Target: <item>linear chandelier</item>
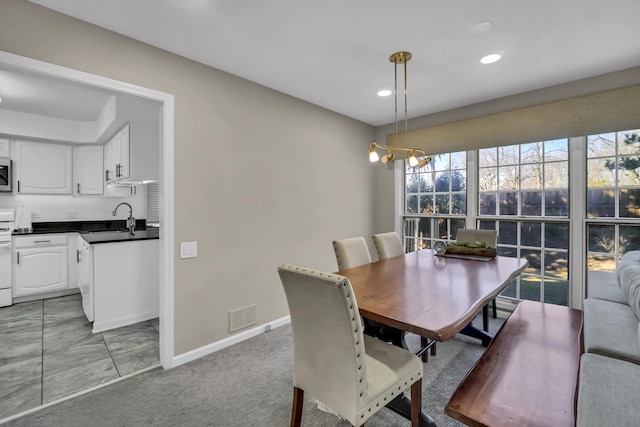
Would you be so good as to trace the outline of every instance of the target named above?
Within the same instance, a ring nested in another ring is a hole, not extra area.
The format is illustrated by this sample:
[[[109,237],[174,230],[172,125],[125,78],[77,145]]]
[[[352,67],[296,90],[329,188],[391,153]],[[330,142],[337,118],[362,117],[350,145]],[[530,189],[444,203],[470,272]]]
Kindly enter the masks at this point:
[[[395,146],[388,146],[379,144],[374,140],[370,146],[369,155],[370,162],[376,162],[380,160],[385,164],[396,159],[393,151],[398,151],[407,152],[407,159],[411,167],[423,167],[429,163],[431,158],[427,156],[424,150],[414,147],[398,147],[398,93],[397,72],[398,64],[403,64],[404,72],[404,109],[405,117],[404,121],[405,129],[405,140],[408,140],[408,117],[407,94],[407,67],[406,63],[410,60],[412,56],[410,52],[405,52],[401,51],[395,53],[390,56],[389,60],[394,63],[394,86],[395,108],[395,114],[394,118],[395,124]],[[377,152],[377,148],[387,150],[386,154],[380,158]]]

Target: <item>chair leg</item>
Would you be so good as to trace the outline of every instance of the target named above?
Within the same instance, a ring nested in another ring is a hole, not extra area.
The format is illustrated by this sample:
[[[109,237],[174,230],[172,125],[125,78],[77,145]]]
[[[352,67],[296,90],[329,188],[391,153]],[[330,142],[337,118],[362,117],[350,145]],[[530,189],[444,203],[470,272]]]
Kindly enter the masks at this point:
[[[435,356],[436,354],[436,347],[437,343],[434,342],[434,343],[430,350],[432,356]]]
[[[419,427],[420,425],[421,414],[422,394],[422,379],[418,379],[411,387],[411,421],[412,427]]]
[[[489,309],[488,304],[483,307],[482,318],[483,316],[483,329],[485,332],[489,332]]]
[[[495,298],[492,302],[493,318],[496,319],[497,317],[497,307],[496,300]]]
[[[294,387],[293,400],[291,419],[291,427],[300,427],[301,423],[302,412],[304,397],[304,390]]]

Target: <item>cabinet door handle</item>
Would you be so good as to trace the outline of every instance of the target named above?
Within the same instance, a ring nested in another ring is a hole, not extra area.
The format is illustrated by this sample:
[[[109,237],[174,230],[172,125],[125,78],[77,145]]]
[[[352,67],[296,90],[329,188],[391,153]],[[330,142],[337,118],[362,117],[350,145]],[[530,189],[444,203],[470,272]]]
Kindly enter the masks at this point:
[[[17,192],[20,193],[20,180],[18,180],[17,183]]]
[[[76,250],[77,258],[77,263],[80,263],[80,258],[81,252],[80,250]]]
[[[80,183],[77,183],[77,193],[79,194],[81,193],[80,188]]]
[[[44,243],[49,243],[52,241],[50,240],[36,240],[33,242],[37,244]]]
[[[118,179],[121,175],[121,173],[120,168],[121,170],[121,166],[122,165],[118,164],[116,166],[116,176]]]
[[[18,252],[16,253],[17,257],[17,263],[19,266],[20,262],[20,252]]]
[[[105,181],[107,181],[108,183],[109,179],[109,172],[110,172],[109,170],[105,170]]]

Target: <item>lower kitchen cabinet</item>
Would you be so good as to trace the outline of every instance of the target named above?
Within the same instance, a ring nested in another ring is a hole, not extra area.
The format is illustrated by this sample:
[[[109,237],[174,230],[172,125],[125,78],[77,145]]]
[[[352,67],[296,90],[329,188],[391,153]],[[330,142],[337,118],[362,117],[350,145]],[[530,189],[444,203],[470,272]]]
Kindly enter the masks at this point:
[[[89,321],[93,321],[93,332],[96,333],[155,318],[159,316],[159,239],[92,244],[83,248],[81,262],[84,273],[79,272],[79,285],[82,295],[84,311]]]
[[[18,297],[69,289],[68,270],[68,244],[66,235],[38,235],[25,237],[16,237],[14,241],[15,253],[13,296]]]

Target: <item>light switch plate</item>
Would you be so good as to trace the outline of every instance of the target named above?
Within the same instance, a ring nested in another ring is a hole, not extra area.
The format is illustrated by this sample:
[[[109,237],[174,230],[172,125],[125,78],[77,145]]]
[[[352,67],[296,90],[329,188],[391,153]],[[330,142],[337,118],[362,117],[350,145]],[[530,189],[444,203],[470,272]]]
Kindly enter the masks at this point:
[[[180,245],[180,258],[184,259],[185,258],[193,258],[197,257],[197,241],[193,241],[195,242],[181,242]]]

